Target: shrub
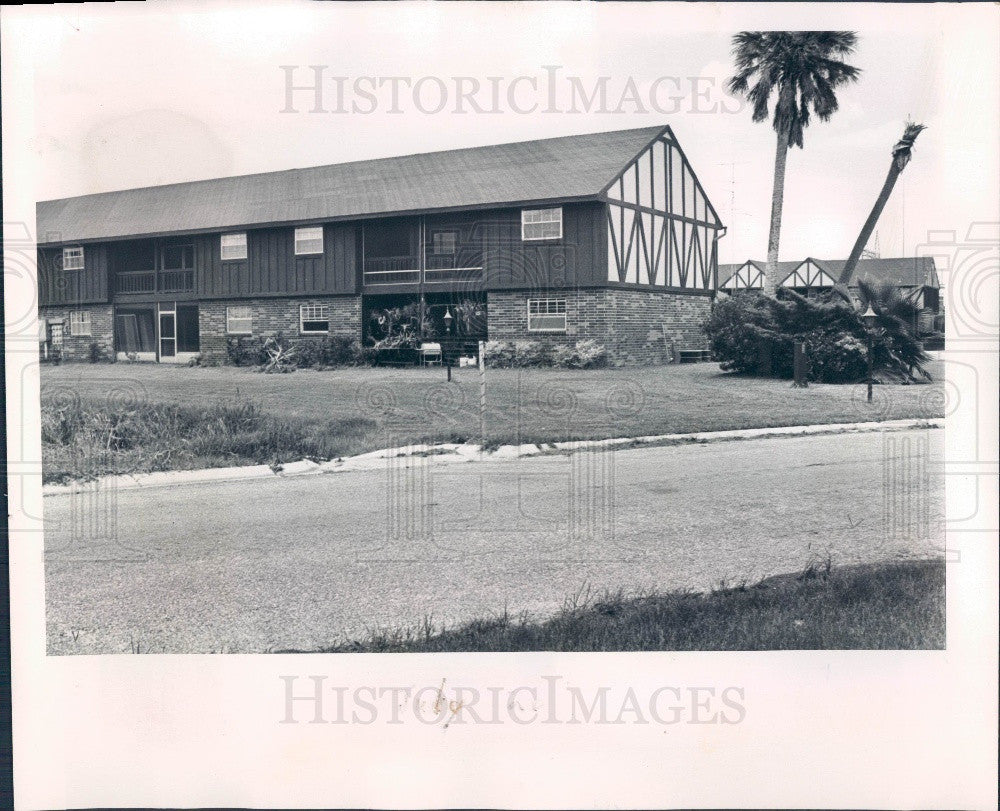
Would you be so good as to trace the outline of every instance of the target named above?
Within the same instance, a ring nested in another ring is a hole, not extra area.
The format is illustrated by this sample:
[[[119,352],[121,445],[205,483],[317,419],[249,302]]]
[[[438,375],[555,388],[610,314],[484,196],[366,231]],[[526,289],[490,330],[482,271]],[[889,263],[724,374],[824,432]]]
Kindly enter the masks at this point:
[[[572,346],[563,344],[555,345],[548,341],[525,340],[513,341],[488,341],[483,352],[486,365],[493,368],[532,368],[552,366],[567,368],[599,368],[607,365],[608,355],[605,347],[591,339],[579,340]]]
[[[704,327],[709,338],[714,360],[719,361],[723,370],[785,378],[793,377],[793,343],[801,340],[806,346],[812,380],[833,383],[858,381],[867,375],[866,329],[860,318],[860,311],[837,296],[809,299],[790,291],[783,291],[783,298],[774,298],[755,291],[743,291],[731,297],[718,301]],[[929,379],[922,366],[928,360],[903,318],[905,306],[886,291],[881,295],[869,289],[867,293],[880,319],[873,335],[873,364],[880,377],[915,381],[914,371]]]
[[[264,346],[265,341],[263,337],[231,337],[227,339],[227,357],[230,363],[237,366],[259,366],[267,362],[268,356]]]
[[[604,346],[591,339],[584,339],[576,342],[573,346],[563,345],[556,347],[553,358],[553,362],[555,366],[567,368],[599,368],[607,365],[608,359],[607,351]]]
[[[553,355],[553,345],[547,341],[525,340],[514,341],[513,348],[513,365],[520,368],[551,366]]]
[[[109,355],[105,346],[98,342],[91,342],[89,345],[89,361],[95,364],[109,359]]]
[[[494,368],[509,368],[513,366],[514,352],[514,346],[513,342],[491,340],[486,342],[483,353],[485,365]]]

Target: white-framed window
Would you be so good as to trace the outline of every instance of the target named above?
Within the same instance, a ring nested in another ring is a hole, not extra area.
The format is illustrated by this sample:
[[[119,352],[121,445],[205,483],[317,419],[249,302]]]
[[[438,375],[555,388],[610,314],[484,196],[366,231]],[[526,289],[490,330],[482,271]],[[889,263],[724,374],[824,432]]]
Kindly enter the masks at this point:
[[[317,305],[300,305],[300,333],[305,334],[315,334],[328,333],[329,329],[329,307],[325,304]]]
[[[252,308],[249,306],[227,306],[226,311],[226,330],[228,334],[245,335],[250,335],[252,332]]]
[[[247,235],[244,231],[240,233],[222,234],[220,238],[220,257],[222,261],[235,260],[242,260],[247,258]]]
[[[81,336],[91,336],[91,313],[88,311],[71,311],[69,315],[69,334],[74,337]]]
[[[532,332],[565,332],[567,328],[567,312],[565,299],[528,299],[528,330]]]
[[[521,228],[523,241],[562,239],[562,207],[541,209],[524,209],[521,213]]]
[[[295,255],[319,254],[323,253],[323,229],[320,225],[316,227],[303,227],[295,229]]]
[[[454,231],[437,231],[432,233],[432,254],[453,256],[456,253],[458,233]]]
[[[84,262],[84,247],[64,247],[62,256],[63,270],[83,270],[85,265]]]

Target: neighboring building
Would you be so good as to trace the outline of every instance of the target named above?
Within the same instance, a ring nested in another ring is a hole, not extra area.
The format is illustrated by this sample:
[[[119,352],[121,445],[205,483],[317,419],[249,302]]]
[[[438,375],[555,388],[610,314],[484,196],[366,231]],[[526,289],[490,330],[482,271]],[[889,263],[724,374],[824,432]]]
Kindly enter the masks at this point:
[[[430,321],[442,329],[444,312],[471,305],[486,316],[471,339],[596,339],[620,363],[661,363],[675,349],[704,347],[701,329],[716,289],[718,239],[725,230],[669,126],[658,126],[102,193],[40,203],[37,212],[40,316],[50,345],[59,340],[64,357],[84,360],[94,351],[162,362],[186,361],[197,353],[224,361],[229,337],[274,335],[311,337],[337,335],[367,339],[371,313],[417,301]]]
[[[892,283],[920,309],[918,329],[920,335],[943,330],[943,310],[940,292],[941,287],[933,257],[912,257],[908,258],[866,258],[858,261],[848,288],[857,295],[857,280],[864,279],[876,285]],[[801,294],[812,295],[832,290],[847,260],[820,260],[808,258],[799,262],[778,262],[779,288],[791,289]],[[741,289],[759,289],[763,287],[763,273],[767,262],[749,260],[742,264],[724,264],[719,266],[719,291],[731,293]]]

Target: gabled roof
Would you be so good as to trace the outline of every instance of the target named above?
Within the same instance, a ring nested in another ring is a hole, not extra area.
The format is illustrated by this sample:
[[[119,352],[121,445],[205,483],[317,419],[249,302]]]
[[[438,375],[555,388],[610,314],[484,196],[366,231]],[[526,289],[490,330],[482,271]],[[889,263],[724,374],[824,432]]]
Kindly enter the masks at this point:
[[[42,202],[37,207],[39,243],[57,243],[268,225],[281,223],[318,221],[433,210],[484,207],[560,200],[595,199],[633,158],[668,127],[656,126],[379,159],[117,191]]]
[[[889,282],[898,286],[923,286],[938,287],[939,283],[933,257],[904,257],[900,258],[872,258],[859,260],[850,283],[852,286],[860,279],[865,279],[877,284]],[[839,260],[813,260],[823,267],[836,279],[842,271],[847,259]]]
[[[859,260],[850,284],[855,286],[857,279],[865,279],[877,284],[889,282],[901,287],[914,286],[940,287],[933,257],[909,257],[907,258],[875,258]],[[810,260],[836,280],[842,271],[847,259],[829,260]],[[721,288],[747,262],[739,264],[720,264],[718,271],[718,283]],[[785,279],[807,260],[789,262],[778,262],[779,285]],[[766,262],[758,260],[747,260],[762,271],[766,268]]]
[[[737,271],[745,265],[750,264],[756,267],[763,272],[766,267],[766,261],[753,260],[749,260],[739,264],[719,264],[718,269],[718,283],[720,287],[733,276],[735,275]],[[778,262],[778,276],[783,279],[802,263],[797,261]]]

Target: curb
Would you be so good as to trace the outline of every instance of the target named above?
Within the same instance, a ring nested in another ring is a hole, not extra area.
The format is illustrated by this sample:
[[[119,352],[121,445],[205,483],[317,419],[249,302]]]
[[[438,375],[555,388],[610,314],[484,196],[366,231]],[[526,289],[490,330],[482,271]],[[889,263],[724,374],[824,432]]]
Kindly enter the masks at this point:
[[[204,483],[311,476],[329,473],[383,469],[388,459],[405,459],[416,465],[421,460],[433,460],[433,464],[511,461],[527,457],[546,455],[562,455],[579,451],[695,444],[772,438],[838,434],[888,432],[918,429],[944,428],[944,419],[910,419],[881,422],[848,423],[747,429],[683,434],[670,434],[533,444],[503,445],[491,451],[484,451],[481,445],[448,443],[437,445],[420,444],[377,450],[350,457],[319,463],[306,459],[284,464],[277,470],[267,465],[262,465],[103,476],[94,481],[43,486],[43,496],[65,495],[102,487],[118,490],[145,489]]]

